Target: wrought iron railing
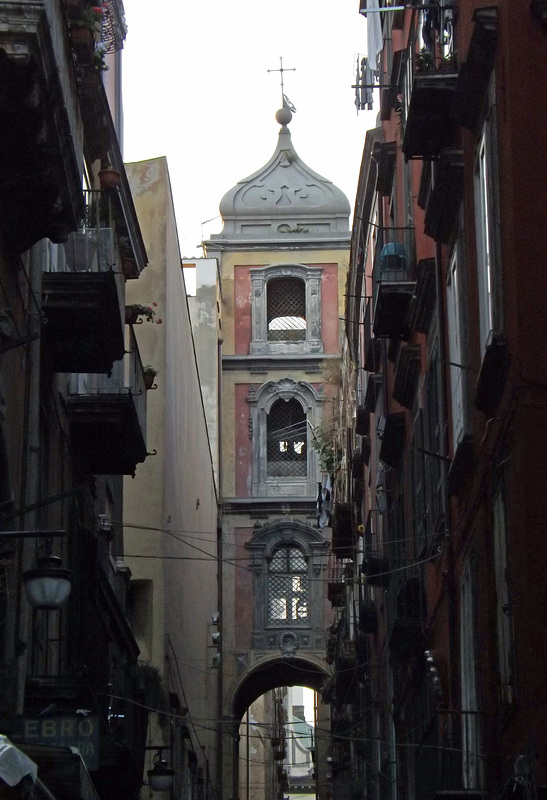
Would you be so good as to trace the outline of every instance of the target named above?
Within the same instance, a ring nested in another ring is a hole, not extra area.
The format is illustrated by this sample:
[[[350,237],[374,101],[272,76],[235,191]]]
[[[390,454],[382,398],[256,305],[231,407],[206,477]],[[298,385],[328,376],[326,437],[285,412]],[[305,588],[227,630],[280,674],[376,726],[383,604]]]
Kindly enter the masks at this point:
[[[114,227],[111,200],[108,192],[96,191],[84,191],[85,211],[78,230],[69,234],[67,242],[63,245],[64,255],[64,264],[60,258],[56,266],[57,271],[88,272],[107,272],[114,268],[116,260],[114,245]]]
[[[122,49],[127,33],[127,27],[123,3],[119,0],[106,0],[103,4],[104,12],[102,24],[102,40],[105,46],[105,52],[109,53],[113,53]]]
[[[454,39],[454,6],[442,3],[437,0],[435,4],[429,4],[428,8],[417,13],[414,19],[403,61],[402,76],[402,97],[401,120],[404,129],[413,88],[414,79],[416,75],[429,73],[434,74],[442,72],[455,72],[457,68],[456,62],[457,56]]]
[[[69,394],[76,395],[119,395],[129,393],[132,397],[139,424],[145,441],[146,441],[146,420],[147,394],[143,366],[134,332],[130,326],[126,326],[126,333],[127,337],[126,352],[123,359],[115,362],[110,373],[99,373],[93,374],[75,373],[71,375],[69,385]]]
[[[394,228],[382,227],[378,228],[374,257],[373,272],[373,306],[375,307],[379,289],[380,283],[396,283],[412,281],[414,277],[415,265],[415,243],[414,228],[409,226]]]

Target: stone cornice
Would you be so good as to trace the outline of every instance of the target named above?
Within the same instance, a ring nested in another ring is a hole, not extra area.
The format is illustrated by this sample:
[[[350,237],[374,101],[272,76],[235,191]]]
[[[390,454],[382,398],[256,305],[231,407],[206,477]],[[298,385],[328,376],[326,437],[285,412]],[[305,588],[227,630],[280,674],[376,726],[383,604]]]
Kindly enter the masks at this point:
[[[266,373],[271,370],[283,370],[288,368],[316,373],[319,375],[321,370],[321,362],[339,359],[339,354],[306,354],[292,355],[274,354],[253,356],[249,355],[223,355],[222,360],[222,366],[224,371],[235,371],[244,370],[253,373]]]

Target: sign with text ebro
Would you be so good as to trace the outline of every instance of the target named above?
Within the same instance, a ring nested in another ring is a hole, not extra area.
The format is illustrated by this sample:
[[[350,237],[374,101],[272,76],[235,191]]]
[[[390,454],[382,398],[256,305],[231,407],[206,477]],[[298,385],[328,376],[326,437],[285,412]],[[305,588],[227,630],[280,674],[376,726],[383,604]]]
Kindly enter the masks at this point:
[[[48,716],[41,718],[34,718],[20,717],[17,721],[17,735],[12,739],[26,744],[47,745],[57,747],[74,747],[78,749],[88,770],[93,771],[98,769],[99,729],[99,720],[98,716],[81,717],[77,716]]]

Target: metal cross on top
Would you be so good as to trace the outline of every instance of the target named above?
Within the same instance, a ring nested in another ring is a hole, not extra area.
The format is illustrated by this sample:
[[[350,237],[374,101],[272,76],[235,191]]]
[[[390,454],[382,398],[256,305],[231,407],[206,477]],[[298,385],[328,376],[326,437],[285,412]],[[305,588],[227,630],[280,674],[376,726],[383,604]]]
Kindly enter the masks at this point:
[[[268,69],[267,71],[268,73],[277,71],[280,72],[281,86],[282,100],[284,107],[287,102],[290,108],[292,105],[284,93],[284,88],[283,73],[287,71],[296,71],[296,68],[283,68],[283,57],[280,57],[280,69]],[[290,110],[295,110],[293,106]]]

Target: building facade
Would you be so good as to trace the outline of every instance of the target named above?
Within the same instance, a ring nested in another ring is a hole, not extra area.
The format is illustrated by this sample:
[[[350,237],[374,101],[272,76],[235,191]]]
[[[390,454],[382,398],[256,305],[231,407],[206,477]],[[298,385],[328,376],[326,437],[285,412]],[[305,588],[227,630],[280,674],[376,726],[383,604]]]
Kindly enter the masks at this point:
[[[30,2],[0,3],[1,161],[0,198],[0,554],[0,728],[14,742],[2,741],[3,765],[15,745],[36,763],[37,791],[50,796],[137,797],[142,781],[147,713],[139,706],[138,648],[127,614],[129,572],[122,557],[123,475],[132,474],[147,457],[146,398],[143,368],[134,332],[124,324],[126,282],[138,279],[148,261],[120,151],[119,63],[126,32],[122,3],[114,0],[95,8],[83,2]],[[21,796],[25,788],[19,776],[0,771],[0,789]],[[55,587],[59,593],[52,597],[45,591]],[[32,593],[34,606],[29,603],[25,589]]]
[[[441,2],[386,10],[386,2],[360,4],[379,43],[368,55],[380,86],[378,127],[367,133],[355,210],[346,307],[347,332],[341,429],[351,428],[349,439],[340,441],[342,467],[335,476],[333,547],[339,554],[340,588],[331,655],[338,673],[348,669],[355,681],[334,683],[332,701],[340,796],[427,798],[447,796],[540,796],[546,786],[542,672],[546,653],[539,619],[545,604],[545,585],[539,569],[545,547],[540,532],[545,501],[538,477],[544,462],[545,316],[541,307],[545,231],[539,220],[545,203],[543,130],[539,132],[535,159],[517,131],[541,127],[535,98],[540,86],[535,64],[545,45],[545,17],[540,4],[462,2],[449,5]]]
[[[128,288],[129,305],[151,309],[150,319],[135,326],[144,360],[156,372],[149,396],[149,457],[135,476],[125,481],[124,542],[126,561],[131,571],[131,613],[142,671],[160,682],[162,693],[151,693],[150,707],[163,712],[152,717],[147,733],[147,772],[162,745],[165,749],[162,756],[175,771],[172,794],[182,800],[211,797],[216,790],[216,739],[213,722],[217,715],[217,674],[209,659],[217,626],[213,619],[218,611],[217,556],[218,505],[215,466],[219,463],[214,435],[218,410],[210,395],[216,391],[218,339],[219,335],[216,263],[210,259],[193,262],[197,275],[196,297],[187,297],[166,158],[157,158],[126,165],[150,264],[141,279]]]

